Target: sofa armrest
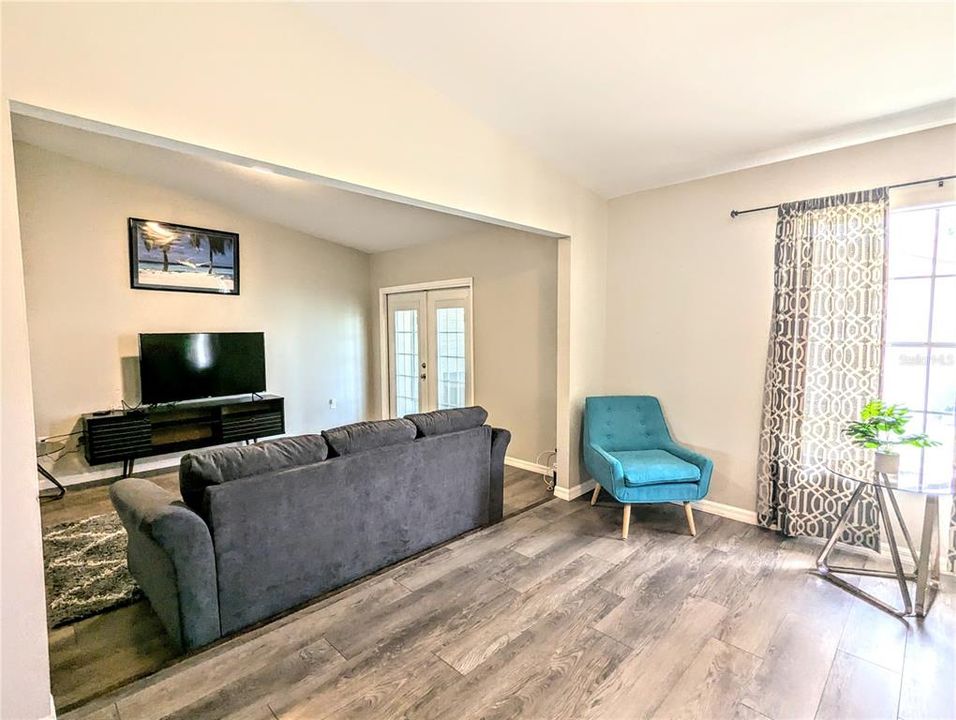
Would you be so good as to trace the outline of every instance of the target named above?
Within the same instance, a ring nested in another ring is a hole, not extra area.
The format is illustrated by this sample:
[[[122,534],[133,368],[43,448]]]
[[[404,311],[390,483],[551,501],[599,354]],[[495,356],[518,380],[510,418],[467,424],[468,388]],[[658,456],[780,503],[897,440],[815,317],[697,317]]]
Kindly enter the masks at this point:
[[[698,467],[700,471],[701,476],[699,484],[700,488],[700,496],[703,497],[708,491],[713,469],[713,463],[711,459],[686,447],[673,442],[669,442],[662,449],[685,461]]]
[[[503,518],[504,463],[506,452],[512,436],[510,431],[506,429],[492,427],[489,505],[489,525],[498,522]]]
[[[613,494],[616,488],[622,484],[624,475],[622,466],[620,462],[597,445],[589,442],[584,449],[585,467],[593,479],[605,489]]]
[[[182,649],[189,650],[206,644],[220,637],[220,624],[216,567],[211,536],[205,521],[173,494],[145,479],[127,478],[114,483],[110,489],[110,496],[128,534],[127,560],[130,571],[146,595],[169,633]]]

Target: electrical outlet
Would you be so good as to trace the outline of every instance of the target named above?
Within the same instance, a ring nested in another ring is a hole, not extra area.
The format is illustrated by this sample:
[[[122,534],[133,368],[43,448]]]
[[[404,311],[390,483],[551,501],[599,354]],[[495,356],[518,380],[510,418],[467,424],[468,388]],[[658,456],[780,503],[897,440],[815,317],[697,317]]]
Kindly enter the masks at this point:
[[[334,398],[330,398],[329,401],[329,408],[334,410],[337,406],[337,400]]]

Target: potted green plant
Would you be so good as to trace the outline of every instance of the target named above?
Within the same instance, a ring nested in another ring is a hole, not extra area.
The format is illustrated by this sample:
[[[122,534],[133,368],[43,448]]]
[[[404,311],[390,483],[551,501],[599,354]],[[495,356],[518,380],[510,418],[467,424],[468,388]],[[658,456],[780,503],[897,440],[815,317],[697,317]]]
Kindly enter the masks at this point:
[[[919,448],[931,447],[941,444],[932,440],[925,434],[906,434],[906,427],[910,419],[909,410],[904,406],[884,404],[881,400],[872,400],[865,405],[860,414],[860,420],[850,422],[843,432],[856,446],[875,450],[875,471],[893,475],[899,471],[899,455],[894,449],[899,446],[907,445]]]

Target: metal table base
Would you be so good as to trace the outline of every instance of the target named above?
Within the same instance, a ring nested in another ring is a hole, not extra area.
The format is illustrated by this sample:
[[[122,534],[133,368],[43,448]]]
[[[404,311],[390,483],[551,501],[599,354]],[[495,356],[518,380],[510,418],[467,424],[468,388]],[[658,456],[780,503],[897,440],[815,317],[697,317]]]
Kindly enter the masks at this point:
[[[919,553],[917,553],[893,491],[886,476],[878,473],[876,484],[857,481],[857,487],[817,559],[817,566],[813,573],[853,595],[897,617],[915,616],[923,617],[929,612],[939,588],[940,565],[938,496],[926,494]],[[888,571],[833,565],[827,561],[840,537],[847,522],[868,487],[872,488],[886,535],[894,570]],[[903,607],[897,608],[868,593],[838,575],[843,574],[893,579],[897,581]],[[915,565],[913,571],[907,572],[900,555],[896,533],[891,518],[891,507]],[[915,583],[915,607],[908,585],[909,581]]]
[[[38,462],[36,465],[39,473],[58,488],[58,494],[54,496],[48,496],[54,499],[61,499],[66,493],[66,488],[48,471]]]

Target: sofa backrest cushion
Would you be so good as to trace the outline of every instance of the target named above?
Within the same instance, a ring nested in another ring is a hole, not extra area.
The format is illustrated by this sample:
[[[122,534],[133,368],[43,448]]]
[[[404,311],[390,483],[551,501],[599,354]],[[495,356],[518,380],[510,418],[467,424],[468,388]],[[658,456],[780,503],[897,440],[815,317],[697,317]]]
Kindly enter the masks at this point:
[[[207,487],[242,478],[274,472],[292,467],[323,462],[328,456],[328,445],[321,435],[312,434],[269,440],[246,446],[224,447],[188,453],[180,461],[180,490],[184,501],[193,509],[201,513],[204,493]]]
[[[372,449],[394,445],[412,440],[416,437],[416,427],[406,419],[391,419],[378,421],[364,421],[323,431],[322,435],[329,447],[329,457],[343,456]]]
[[[417,432],[417,437],[427,437],[465,430],[483,425],[487,419],[488,415],[487,411],[478,405],[473,407],[458,408],[441,410],[425,413],[407,415],[406,419],[413,423]]]

